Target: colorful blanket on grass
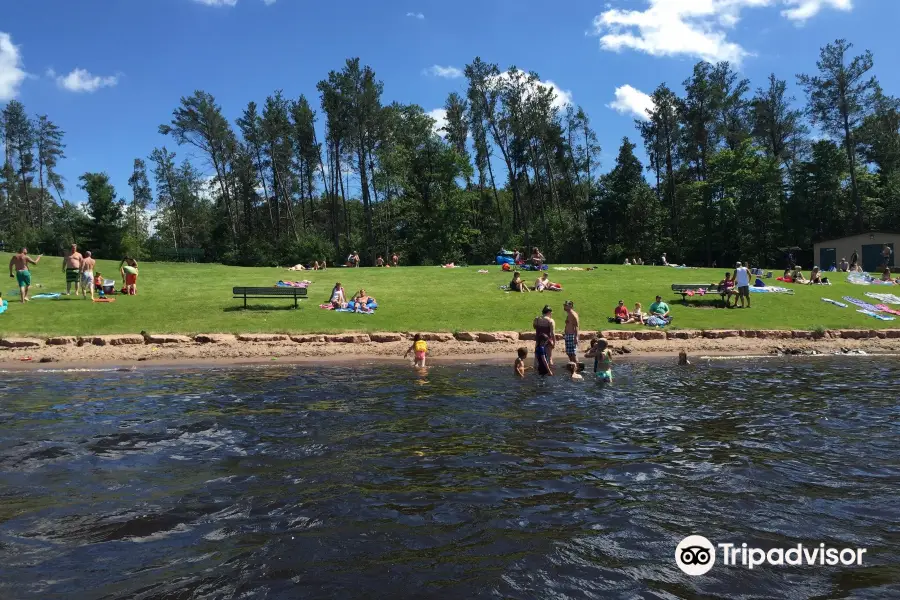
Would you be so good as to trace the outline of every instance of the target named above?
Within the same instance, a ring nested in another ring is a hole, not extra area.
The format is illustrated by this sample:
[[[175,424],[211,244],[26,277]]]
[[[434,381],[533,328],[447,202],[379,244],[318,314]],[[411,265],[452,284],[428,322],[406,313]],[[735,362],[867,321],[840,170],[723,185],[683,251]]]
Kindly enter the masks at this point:
[[[893,309],[888,306],[884,304],[880,304],[875,306],[880,311],[888,314],[900,316],[900,311]]]
[[[306,280],[297,282],[295,281],[278,281],[275,287],[307,288],[311,282]]]
[[[662,328],[668,325],[672,322],[673,318],[671,315],[668,317],[651,316],[645,320],[645,325],[652,327]]]
[[[836,301],[832,299],[822,297],[821,300],[827,303],[837,306],[841,308],[847,308],[848,305],[844,303]]]
[[[883,303],[888,304],[896,304],[900,305],[900,299],[897,295],[891,294],[886,294],[866,292],[864,296],[878,300]]]
[[[875,306],[869,303],[847,296],[842,298],[849,303],[854,305],[862,309],[869,311],[877,312],[879,309]]]
[[[60,298],[61,294],[59,293],[44,293],[40,294],[31,296],[31,300],[38,299],[56,299]]]
[[[860,309],[856,312],[884,321],[891,321],[895,320],[895,317],[881,315],[873,311]]]
[[[751,292],[762,293],[772,293],[793,295],[795,291],[784,287],[772,286],[753,286],[749,288]]]
[[[874,278],[870,275],[866,273],[860,273],[850,273],[846,280],[850,283],[860,285],[897,285],[892,281],[883,281]]]

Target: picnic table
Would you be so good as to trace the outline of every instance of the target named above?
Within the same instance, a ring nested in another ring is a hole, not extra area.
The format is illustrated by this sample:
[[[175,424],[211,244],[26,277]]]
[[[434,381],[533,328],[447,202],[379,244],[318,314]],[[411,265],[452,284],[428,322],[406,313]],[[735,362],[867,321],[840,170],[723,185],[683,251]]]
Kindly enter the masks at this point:
[[[298,300],[307,297],[308,289],[304,287],[233,287],[233,299],[244,299],[244,307],[247,308],[247,299],[259,299],[276,297],[281,298],[293,298],[295,307],[298,307]]]

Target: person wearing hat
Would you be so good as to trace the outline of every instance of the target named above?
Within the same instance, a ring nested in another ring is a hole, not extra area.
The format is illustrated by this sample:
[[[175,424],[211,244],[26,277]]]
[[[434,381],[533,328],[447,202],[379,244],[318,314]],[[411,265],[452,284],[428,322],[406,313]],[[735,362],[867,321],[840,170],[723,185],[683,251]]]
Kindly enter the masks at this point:
[[[542,310],[542,314],[534,319],[533,325],[537,339],[542,334],[546,335],[548,339],[547,344],[547,358],[552,366],[552,351],[555,345],[555,322],[552,317],[552,308],[546,304]]]
[[[737,262],[735,272],[734,274],[735,286],[738,292],[738,298],[741,304],[741,308],[744,308],[745,298],[746,300],[746,307],[750,308],[750,295],[749,291],[750,283],[750,272],[746,267],[742,266],[742,262]],[[734,302],[736,307],[737,298]]]

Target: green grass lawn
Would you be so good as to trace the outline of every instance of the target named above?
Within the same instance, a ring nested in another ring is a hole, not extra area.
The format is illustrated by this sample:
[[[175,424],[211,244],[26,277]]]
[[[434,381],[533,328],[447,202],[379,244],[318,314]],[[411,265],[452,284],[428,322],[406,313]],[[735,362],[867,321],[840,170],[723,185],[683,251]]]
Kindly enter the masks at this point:
[[[864,291],[900,293],[900,288],[849,285],[839,273],[833,286],[794,286],[795,296],[753,294],[751,310],[712,309],[692,300],[686,308],[670,290],[671,283],[719,282],[725,270],[679,270],[663,267],[602,265],[597,271],[550,271],[551,280],[562,283],[564,292],[516,294],[497,289],[511,278],[496,266],[443,269],[436,267],[332,269],[327,271],[294,273],[282,269],[229,267],[216,264],[141,263],[137,297],[118,296],[115,303],[101,304],[63,296],[60,300],[35,300],[24,306],[19,303],[15,282],[4,275],[7,284],[0,288],[11,307],[0,318],[0,335],[75,335],[140,332],[169,333],[315,332],[332,333],[347,331],[527,331],[544,303],[553,306],[558,323],[563,319],[562,301],[573,299],[585,330],[641,327],[633,325],[617,327],[606,322],[619,298],[625,300],[630,309],[639,300],[646,310],[658,292],[671,305],[675,318],[672,329],[818,329],[900,327],[900,321],[880,321],[858,313],[854,307],[842,309],[820,301],[822,296],[838,299],[846,295],[867,300]],[[249,310],[242,310],[242,302],[231,298],[232,285],[272,286],[280,279],[311,279],[309,297],[297,311],[289,299],[254,300]],[[339,313],[318,309],[338,279],[349,295],[364,287],[381,306],[374,315]],[[61,258],[47,256],[33,270],[34,293],[65,291]],[[99,270],[119,283],[118,262],[99,261]],[[3,266],[9,263],[10,254],[0,254]],[[530,285],[537,276],[528,272],[526,279]],[[479,267],[491,270],[489,274],[477,274]]]

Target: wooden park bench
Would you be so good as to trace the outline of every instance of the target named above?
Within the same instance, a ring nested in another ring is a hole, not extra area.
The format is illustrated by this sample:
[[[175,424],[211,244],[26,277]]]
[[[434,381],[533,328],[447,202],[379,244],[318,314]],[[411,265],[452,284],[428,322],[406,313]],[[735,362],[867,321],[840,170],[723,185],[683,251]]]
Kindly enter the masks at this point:
[[[671,284],[672,291],[682,296],[682,302],[686,304],[687,296],[699,295],[700,290],[705,290],[704,295],[719,295],[724,306],[727,295],[723,290],[720,290],[718,284]]]
[[[233,299],[244,299],[244,308],[247,308],[247,299],[259,299],[276,297],[283,298],[294,298],[295,308],[298,307],[298,300],[307,297],[308,292],[307,288],[293,287],[233,287]]]

